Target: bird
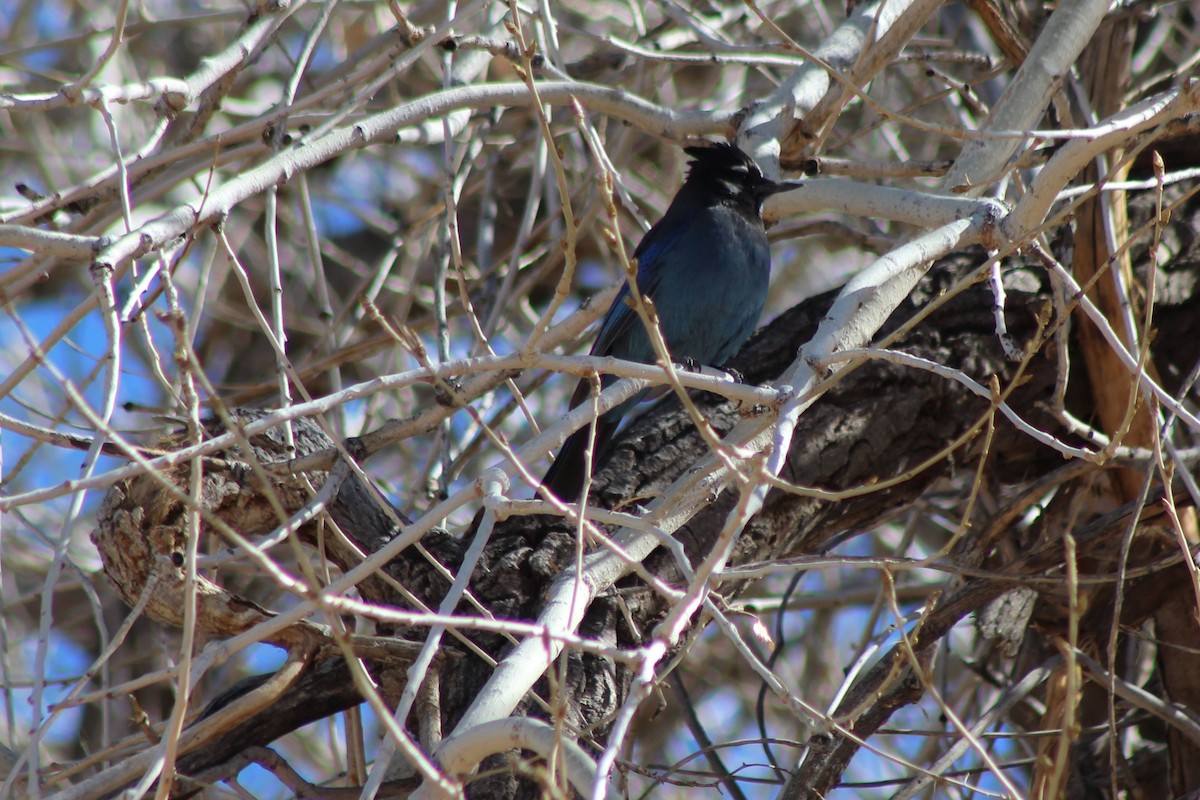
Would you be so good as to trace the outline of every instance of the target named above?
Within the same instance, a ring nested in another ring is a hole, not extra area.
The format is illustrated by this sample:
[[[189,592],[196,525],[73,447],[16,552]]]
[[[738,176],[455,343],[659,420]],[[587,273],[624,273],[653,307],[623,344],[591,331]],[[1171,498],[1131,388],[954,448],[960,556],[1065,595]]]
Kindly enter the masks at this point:
[[[652,299],[672,362],[720,367],[733,356],[755,329],[766,300],[770,271],[770,250],[762,215],[763,202],[770,196],[800,185],[767,179],[753,159],[732,143],[711,142],[683,148],[691,158],[688,174],[662,218],[643,237],[634,252],[637,288],[641,296]],[[605,314],[590,354],[653,364],[657,359],[641,318],[630,304],[631,294],[627,280]],[[590,427],[585,427],[568,437],[543,479],[541,486],[565,502],[577,501],[583,486]],[[604,414],[596,422],[592,462],[602,455],[625,414],[651,391],[647,390]],[[569,403],[573,410],[590,395],[590,382],[581,379]],[[602,387],[615,382],[615,375],[602,376]]]

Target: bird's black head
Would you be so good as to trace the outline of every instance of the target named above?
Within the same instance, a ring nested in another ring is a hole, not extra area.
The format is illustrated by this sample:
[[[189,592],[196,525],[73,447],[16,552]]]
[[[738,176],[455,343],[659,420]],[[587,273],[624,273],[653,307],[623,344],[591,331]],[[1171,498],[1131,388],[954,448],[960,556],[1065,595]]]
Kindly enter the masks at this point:
[[[696,185],[728,202],[747,205],[757,213],[761,213],[762,202],[770,195],[795,188],[795,184],[775,182],[765,177],[756,163],[737,146],[727,143],[712,143],[706,146],[689,146],[684,149],[692,158],[686,183]]]

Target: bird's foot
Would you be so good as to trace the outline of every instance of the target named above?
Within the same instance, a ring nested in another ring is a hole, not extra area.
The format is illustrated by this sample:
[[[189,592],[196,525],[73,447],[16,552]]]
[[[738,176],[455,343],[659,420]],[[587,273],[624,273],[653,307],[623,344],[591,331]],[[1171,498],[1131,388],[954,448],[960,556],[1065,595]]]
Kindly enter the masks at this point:
[[[735,383],[744,383],[744,376],[737,370],[727,367],[707,367],[694,358],[681,358],[677,365],[684,371],[701,374],[705,374],[706,368],[711,376],[713,372],[723,373],[729,376]]]
[[[460,380],[456,378],[444,378],[445,386],[439,383],[434,383],[435,393],[435,402],[444,407],[454,408],[463,404],[456,399],[455,395],[458,395],[462,389],[462,384]]]
[[[771,411],[770,406],[759,403],[748,404],[740,403],[737,409],[738,415],[742,418],[751,418],[761,416]]]
[[[638,495],[628,499],[612,509],[640,517],[646,517],[650,512],[650,503],[654,497]]]

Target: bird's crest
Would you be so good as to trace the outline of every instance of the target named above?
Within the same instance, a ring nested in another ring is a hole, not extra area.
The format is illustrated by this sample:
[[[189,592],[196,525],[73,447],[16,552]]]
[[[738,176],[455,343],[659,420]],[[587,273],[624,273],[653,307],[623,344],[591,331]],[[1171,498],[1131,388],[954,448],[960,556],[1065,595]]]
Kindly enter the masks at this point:
[[[738,147],[726,142],[713,142],[706,146],[695,145],[684,148],[686,153],[692,157],[689,170],[689,177],[739,177],[747,183],[763,179],[762,172],[756,163]]]
[[[684,149],[692,158],[685,185],[689,185],[724,204],[729,204],[760,215],[763,201],[770,195],[793,188],[796,184],[780,183],[766,178],[754,160],[734,144],[722,142],[715,142],[705,146],[690,146]]]

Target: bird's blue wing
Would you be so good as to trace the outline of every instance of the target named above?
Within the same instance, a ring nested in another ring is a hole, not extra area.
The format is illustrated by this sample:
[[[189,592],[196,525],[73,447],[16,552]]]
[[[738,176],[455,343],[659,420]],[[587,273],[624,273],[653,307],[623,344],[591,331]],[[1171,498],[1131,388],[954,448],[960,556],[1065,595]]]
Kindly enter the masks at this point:
[[[662,277],[661,261],[663,254],[670,250],[674,244],[686,237],[694,222],[664,225],[665,219],[650,229],[640,242],[633,255],[638,264],[637,282],[640,294],[653,300]],[[591,354],[600,356],[611,355],[614,342],[628,341],[626,335],[634,324],[641,324],[636,312],[625,300],[631,295],[627,280],[622,286],[604,318],[599,332],[591,350]]]

